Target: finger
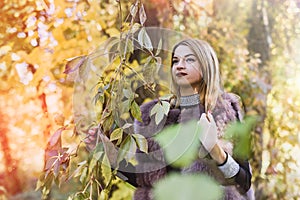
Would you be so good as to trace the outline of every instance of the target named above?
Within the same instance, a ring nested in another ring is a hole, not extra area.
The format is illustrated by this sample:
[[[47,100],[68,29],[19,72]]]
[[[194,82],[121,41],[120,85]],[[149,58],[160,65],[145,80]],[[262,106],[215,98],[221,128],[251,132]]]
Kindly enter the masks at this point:
[[[91,135],[95,135],[97,131],[97,129],[92,128],[88,130],[88,134]]]
[[[86,144],[91,142],[92,141],[88,138],[85,138],[84,141]]]
[[[213,124],[215,124],[215,121],[213,116],[210,111],[209,113],[208,111],[207,117],[208,117],[210,122]]]
[[[207,116],[204,112],[201,116],[199,121],[198,122],[199,126],[200,124],[201,130],[201,131],[199,135],[199,139],[202,143],[204,142],[206,137],[207,137],[210,125],[209,121],[207,120]]]

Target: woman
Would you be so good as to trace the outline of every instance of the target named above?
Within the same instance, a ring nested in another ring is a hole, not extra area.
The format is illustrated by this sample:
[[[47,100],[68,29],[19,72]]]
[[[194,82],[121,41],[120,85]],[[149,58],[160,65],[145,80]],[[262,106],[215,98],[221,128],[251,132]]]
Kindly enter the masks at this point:
[[[224,199],[251,199],[250,190],[252,176],[249,163],[245,160],[239,160],[232,157],[233,144],[229,141],[223,140],[225,126],[233,121],[242,120],[242,114],[238,96],[224,92],[221,84],[218,60],[214,51],[210,45],[205,41],[194,39],[187,39],[180,42],[173,48],[172,55],[172,65],[171,69],[173,86],[177,99],[172,105],[170,111],[163,121],[156,125],[153,116],[150,116],[151,109],[159,101],[155,100],[141,106],[142,118],[142,122],[136,121],[134,125],[135,132],[143,135],[147,138],[148,144],[148,155],[138,152],[136,157],[138,162],[136,167],[137,175],[136,174],[137,189],[134,195],[134,200],[142,200],[153,199],[152,188],[153,184],[165,176],[169,171],[174,170],[180,171],[183,173],[204,173],[216,179],[220,184],[224,186]],[[172,124],[182,123],[196,118],[202,126],[212,123],[212,127],[207,130],[209,136],[208,140],[201,139],[202,145],[199,151],[199,158],[188,167],[181,169],[175,169],[167,165],[161,147],[153,140],[152,136],[159,132],[162,128]]]

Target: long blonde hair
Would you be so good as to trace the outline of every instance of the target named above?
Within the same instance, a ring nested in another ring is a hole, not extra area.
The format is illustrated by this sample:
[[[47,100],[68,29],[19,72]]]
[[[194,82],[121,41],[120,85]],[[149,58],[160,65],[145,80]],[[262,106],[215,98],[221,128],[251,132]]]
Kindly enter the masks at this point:
[[[186,39],[181,41],[175,45],[172,51],[172,61],[173,59],[174,53],[177,47],[184,45],[190,48],[193,52],[198,60],[200,64],[200,69],[202,73],[202,80],[199,85],[199,93],[201,102],[204,106],[206,111],[213,110],[219,97],[220,97],[223,92],[223,86],[222,86],[218,59],[215,52],[211,46],[205,41],[196,39]],[[172,88],[174,93],[178,97],[180,96],[180,92],[179,87],[174,80],[172,75]]]

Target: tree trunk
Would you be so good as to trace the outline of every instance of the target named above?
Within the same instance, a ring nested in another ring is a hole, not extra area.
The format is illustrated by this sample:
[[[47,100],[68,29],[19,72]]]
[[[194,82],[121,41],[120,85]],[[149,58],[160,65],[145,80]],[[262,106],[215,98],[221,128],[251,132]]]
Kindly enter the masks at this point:
[[[254,108],[259,116],[259,122],[255,130],[254,138],[254,142],[253,146],[255,147],[252,157],[252,166],[255,171],[254,173],[255,175],[254,185],[256,189],[255,195],[257,200],[263,198],[263,188],[261,184],[260,171],[261,173],[262,163],[263,139],[262,135],[263,131],[264,121],[266,117],[267,101],[267,96],[269,92],[271,82],[270,77],[270,73],[266,67],[270,58],[270,46],[272,41],[269,29],[269,17],[265,5],[266,4],[265,0],[254,0],[252,6],[252,11],[251,16],[249,16],[250,25],[250,29],[247,40],[248,40],[248,48],[253,56],[255,54],[260,54],[261,63],[259,64],[258,75],[258,80],[259,91],[252,94],[254,99],[259,100],[259,104],[257,104]]]

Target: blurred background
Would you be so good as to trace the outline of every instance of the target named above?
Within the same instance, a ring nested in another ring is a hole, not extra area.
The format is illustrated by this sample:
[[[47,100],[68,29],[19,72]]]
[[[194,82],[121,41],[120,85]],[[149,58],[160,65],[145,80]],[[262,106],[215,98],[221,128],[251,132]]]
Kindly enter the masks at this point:
[[[300,199],[300,80],[300,0],[172,0],[146,0],[141,2],[144,6],[147,17],[145,25],[172,29],[193,37],[209,41],[216,51],[219,58],[225,89],[241,95],[247,115],[259,115],[259,121],[253,134],[251,163],[253,170],[253,183],[257,199]],[[40,193],[35,191],[36,183],[44,165],[44,150],[50,136],[60,127],[73,121],[72,108],[73,80],[68,79],[64,72],[67,58],[88,54],[107,39],[120,33],[120,16],[127,16],[134,1],[121,1],[122,9],[116,0],[2,0],[0,3],[0,150],[0,199],[40,199]],[[66,195],[76,189],[76,183],[72,185],[68,183],[60,189],[55,188],[50,199],[67,199]],[[72,129],[63,132],[63,142],[70,144],[78,142],[72,136]]]

